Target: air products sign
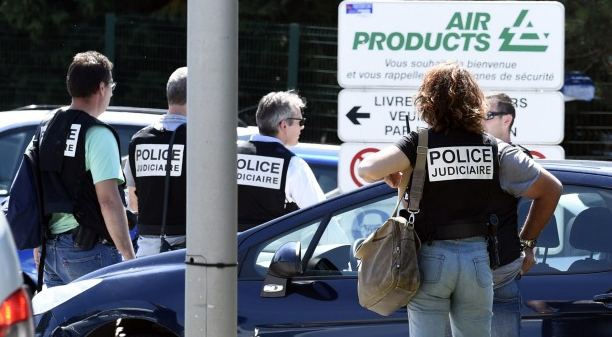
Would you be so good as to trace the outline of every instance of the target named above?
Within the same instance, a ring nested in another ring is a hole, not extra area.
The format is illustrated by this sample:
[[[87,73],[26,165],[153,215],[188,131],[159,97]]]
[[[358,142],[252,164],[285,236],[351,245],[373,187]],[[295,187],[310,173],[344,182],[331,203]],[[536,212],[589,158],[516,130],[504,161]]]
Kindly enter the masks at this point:
[[[512,2],[508,1],[490,2],[475,1],[439,2],[406,1],[400,2],[344,2],[339,5],[338,83],[345,88],[386,87],[405,87],[418,88],[422,81],[425,71],[437,64],[450,60],[458,61],[470,70],[482,86],[489,89],[520,90],[530,89],[557,90],[563,86],[564,38],[564,7],[557,2]]]

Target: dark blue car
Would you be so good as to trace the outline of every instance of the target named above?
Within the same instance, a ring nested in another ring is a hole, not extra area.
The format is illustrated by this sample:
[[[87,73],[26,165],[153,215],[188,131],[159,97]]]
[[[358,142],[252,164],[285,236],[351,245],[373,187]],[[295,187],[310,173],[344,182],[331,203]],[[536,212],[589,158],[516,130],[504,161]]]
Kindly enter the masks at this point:
[[[397,191],[380,182],[341,195],[311,207],[297,211],[237,235],[238,259],[238,299],[237,336],[408,336],[407,311],[404,307],[386,318],[359,306],[356,290],[358,261],[353,257],[356,242],[370,233],[388,217],[394,206]],[[612,163],[589,161],[543,161],[543,165],[563,182],[564,190],[553,218],[538,240],[537,257],[538,263],[521,281],[523,300],[523,336],[610,336],[612,326]],[[127,336],[185,336],[185,249],[126,262],[99,270],[65,286],[44,290],[33,299],[38,336],[110,336],[119,328]],[[266,284],[264,280],[269,273],[287,281],[286,290],[278,294],[275,287]],[[530,200],[521,200],[519,216],[524,217]]]

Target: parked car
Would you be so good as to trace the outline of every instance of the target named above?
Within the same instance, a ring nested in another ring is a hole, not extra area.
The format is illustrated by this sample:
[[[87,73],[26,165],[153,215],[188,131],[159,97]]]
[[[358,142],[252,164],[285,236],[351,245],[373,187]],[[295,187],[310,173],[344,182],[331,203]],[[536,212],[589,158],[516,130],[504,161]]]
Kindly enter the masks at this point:
[[[31,295],[28,289],[24,284],[14,243],[10,228],[3,214],[0,214],[0,323],[0,336],[30,337],[34,335],[34,325],[33,314],[31,304]]]
[[[300,210],[237,234],[238,279],[237,336],[381,336],[407,336],[408,330],[406,307],[387,317],[363,309],[358,302],[356,285],[358,262],[353,255],[357,243],[386,220],[394,208],[397,192],[383,183],[374,183]],[[523,336],[610,336],[612,324],[612,163],[591,161],[541,161],[543,165],[563,183],[564,189],[553,218],[539,238],[537,251],[538,263],[521,281],[522,296]],[[72,335],[103,336],[111,335],[119,327],[127,335],[140,334],[150,336],[185,336],[185,249],[125,262],[93,272],[67,285],[44,290],[33,298],[38,336]],[[529,200],[523,199],[520,203],[520,216],[524,218]],[[265,283],[266,275],[274,275],[276,286]],[[277,286],[286,282],[286,288]]]
[[[6,198],[26,147],[31,140],[41,120],[52,115],[52,111],[60,107],[51,105],[31,105],[12,110],[0,112],[0,166],[0,202]],[[106,112],[100,116],[101,120],[113,126],[118,133],[120,138],[122,158],[127,158],[129,141],[138,130],[159,120],[160,116],[167,112],[162,109],[109,106]],[[292,149],[296,154],[304,158],[310,164],[325,193],[337,188],[337,169],[339,145],[300,144]],[[37,277],[37,272],[33,257],[32,249],[18,251],[19,257],[26,282],[32,289],[36,289]],[[237,140],[246,140],[253,134],[259,133],[257,127],[247,126],[238,119]]]

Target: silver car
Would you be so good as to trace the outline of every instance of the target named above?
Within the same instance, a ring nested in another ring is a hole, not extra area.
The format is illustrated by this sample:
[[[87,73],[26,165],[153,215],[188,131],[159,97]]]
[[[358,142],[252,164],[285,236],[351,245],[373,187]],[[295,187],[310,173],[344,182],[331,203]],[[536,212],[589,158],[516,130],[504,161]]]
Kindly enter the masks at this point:
[[[3,214],[0,213],[0,336],[6,336],[27,337],[34,336],[34,330],[33,317],[31,303],[31,295],[25,286],[13,238],[8,224]]]

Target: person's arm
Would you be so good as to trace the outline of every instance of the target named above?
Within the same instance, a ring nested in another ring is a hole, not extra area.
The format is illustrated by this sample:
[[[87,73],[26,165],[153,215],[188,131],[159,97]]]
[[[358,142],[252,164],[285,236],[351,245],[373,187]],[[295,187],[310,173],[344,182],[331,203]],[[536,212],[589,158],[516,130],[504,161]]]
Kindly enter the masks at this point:
[[[131,211],[138,214],[138,199],[136,193],[135,180],[131,169],[129,157],[124,166],[123,172],[126,180],[126,184],[128,188],[128,205]]]
[[[128,189],[129,207],[132,212],[137,213],[138,213],[138,198],[136,194],[136,188],[134,187],[129,186]]]
[[[287,199],[295,202],[299,208],[304,208],[319,202],[325,200],[325,195],[320,186],[310,166],[301,158],[294,156],[290,161],[287,175],[287,179],[285,188]]]
[[[408,158],[397,146],[390,146],[378,152],[369,155],[362,160],[359,166],[358,171],[359,175],[367,182],[375,182],[384,179],[387,184],[394,188],[397,188],[401,180],[401,172],[407,169],[410,175],[412,171],[412,167]]]
[[[110,235],[117,248],[125,260],[129,260],[135,258],[135,253],[132,244],[128,227],[128,223],[124,207],[117,186],[117,181],[112,179],[96,182],[95,187],[98,200],[105,223]]]
[[[531,207],[524,225],[519,234],[519,237],[524,240],[533,239],[537,239],[556,209],[557,204],[562,192],[562,185],[556,177],[544,169],[541,169],[539,177],[524,194],[524,196],[533,199]],[[533,250],[525,248],[525,258],[522,268],[523,273],[528,271],[536,262]]]

